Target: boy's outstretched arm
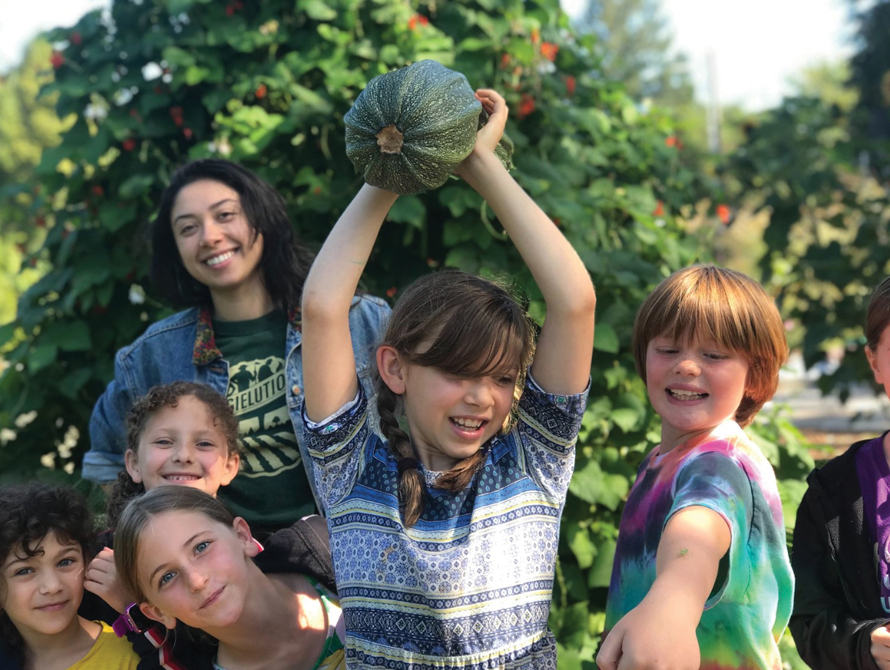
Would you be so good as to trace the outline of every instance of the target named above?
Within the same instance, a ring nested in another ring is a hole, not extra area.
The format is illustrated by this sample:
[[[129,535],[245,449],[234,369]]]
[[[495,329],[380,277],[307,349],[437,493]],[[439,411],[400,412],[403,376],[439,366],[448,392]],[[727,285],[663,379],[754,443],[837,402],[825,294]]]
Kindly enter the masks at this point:
[[[302,351],[305,410],[310,420],[322,421],[355,397],[358,384],[348,318],[350,305],[382,224],[397,195],[365,184],[335,224],[314,262],[304,285],[302,296]]]
[[[550,219],[508,173],[493,152],[503,132],[508,113],[504,99],[493,90],[481,89],[475,94],[490,116],[488,124],[479,131],[475,149],[458,168],[457,173],[485,198],[522,256],[543,294],[547,308],[546,320],[538,340],[533,367],[533,375],[538,384],[547,392],[565,394],[579,393],[586,388],[589,376],[594,327],[595,292],[590,277],[579,256]]]
[[[643,601],[620,620],[606,637],[597,656],[597,664],[603,670],[630,670],[643,669],[674,670],[697,670],[700,665],[700,653],[696,632],[705,604],[714,587],[720,560],[730,549],[731,531],[725,519],[711,509],[700,506],[691,506],[679,511],[670,518],[660,539],[656,561],[657,578]]]

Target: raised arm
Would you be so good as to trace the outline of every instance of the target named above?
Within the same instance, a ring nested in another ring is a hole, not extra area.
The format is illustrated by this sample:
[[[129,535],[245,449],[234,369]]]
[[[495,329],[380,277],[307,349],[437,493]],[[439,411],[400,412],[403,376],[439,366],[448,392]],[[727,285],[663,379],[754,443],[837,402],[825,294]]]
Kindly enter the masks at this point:
[[[495,91],[484,89],[475,94],[490,115],[489,122],[479,132],[475,149],[459,167],[457,173],[485,198],[519,251],[541,290],[547,306],[547,316],[538,341],[533,367],[533,377],[544,390],[552,393],[571,394],[581,392],[588,383],[593,342],[595,295],[591,279],[579,256],[550,219],[509,174],[494,154],[494,148],[502,135],[508,113],[504,99]]]
[[[344,212],[328,236],[313,264],[304,286],[302,298],[302,351],[305,409],[309,420],[322,421],[355,397],[358,384],[350,332],[348,315],[351,302],[381,226],[397,195],[365,184]]]
[[[656,561],[657,578],[642,602],[622,618],[608,634],[597,656],[597,665],[604,670],[658,669],[663,670],[697,670],[700,665],[700,654],[696,632],[706,602],[715,584],[720,560],[730,549],[731,535],[727,522],[716,512],[703,506],[692,506],[675,513],[668,522],[659,543]]]

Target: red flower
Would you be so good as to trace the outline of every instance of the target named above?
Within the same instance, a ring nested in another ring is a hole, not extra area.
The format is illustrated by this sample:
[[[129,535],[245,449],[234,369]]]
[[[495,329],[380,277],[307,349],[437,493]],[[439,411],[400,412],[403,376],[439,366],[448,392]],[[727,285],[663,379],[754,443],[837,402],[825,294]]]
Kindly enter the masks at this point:
[[[256,98],[261,99],[265,97],[267,93],[267,86],[261,83],[257,88],[255,92]]]
[[[50,63],[54,69],[59,69],[65,62],[65,58],[61,53],[57,51],[53,51],[50,58]]]
[[[127,138],[122,144],[124,151],[132,151],[136,146],[136,141],[132,138]]]
[[[540,33],[539,29],[535,28],[531,31],[531,40],[533,44],[537,44],[540,40]]]
[[[185,127],[184,129],[183,127],[183,135],[184,135],[186,139],[190,140],[193,136],[193,132],[189,127]]]
[[[71,43],[79,46],[82,42],[82,35],[76,31],[71,34],[70,39]]]
[[[672,136],[668,136],[665,140],[665,145],[672,148],[677,146],[678,141],[676,137],[677,136],[670,135]]]
[[[720,219],[723,225],[727,225],[731,222],[732,218],[732,212],[729,206],[723,204],[719,204],[716,208],[716,214]]]
[[[235,11],[235,6],[233,5],[230,5],[226,6],[225,11],[226,15],[230,17],[234,15]]]
[[[664,216],[665,212],[664,208],[664,204],[661,200],[657,200],[657,205],[653,213],[654,216],[659,217]]]
[[[101,185],[97,184],[96,184],[91,187],[91,189],[92,193],[97,196],[101,196],[104,195],[104,189]]]
[[[548,42],[543,42],[541,45],[541,53],[544,58],[551,61],[555,61],[557,54],[559,50],[559,46],[556,44]]]
[[[387,289],[386,293],[387,297],[391,298],[395,296],[397,292],[397,288],[394,286]]]
[[[178,106],[172,107],[169,110],[170,115],[175,125],[181,127],[183,124],[183,108]]]
[[[421,27],[429,25],[429,19],[425,16],[418,14],[416,14],[409,19],[408,24],[409,29],[413,31],[416,30],[419,24]]]
[[[567,75],[565,81],[566,89],[567,93],[570,97],[574,95],[576,88],[576,78],[572,75]]]
[[[522,93],[518,114],[518,118],[523,119],[535,111],[536,105],[534,98],[529,93]]]

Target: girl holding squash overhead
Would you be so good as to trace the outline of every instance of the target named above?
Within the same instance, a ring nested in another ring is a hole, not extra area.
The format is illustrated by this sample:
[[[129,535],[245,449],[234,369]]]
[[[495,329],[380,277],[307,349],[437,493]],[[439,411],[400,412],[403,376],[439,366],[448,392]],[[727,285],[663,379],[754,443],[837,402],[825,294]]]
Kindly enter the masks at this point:
[[[228,399],[237,417],[243,449],[240,472],[221,497],[235,514],[245,518],[260,537],[290,525],[317,508],[309,460],[303,451],[302,428],[298,412],[302,390],[302,357],[299,304],[303,283],[313,258],[295,237],[283,197],[259,177],[239,165],[224,160],[208,159],[189,163],[177,171],[162,196],[158,214],[152,226],[152,280],[169,302],[189,308],[151,325],[143,335],[115,355],[115,376],[95,406],[90,424],[91,449],[84,458],[83,476],[99,483],[113,482],[123,468],[126,445],[125,418],[133,402],[154,386],[181,380],[208,384]],[[347,307],[357,367],[366,368],[371,345],[379,339],[389,308],[377,298],[352,296]]]
[[[493,90],[479,90],[475,94],[490,117],[477,136],[474,149],[456,170],[489,204],[528,265],[547,303],[547,316],[535,348],[531,322],[507,289],[492,282],[457,271],[443,271],[420,279],[407,289],[397,304],[376,355],[377,371],[372,388],[357,377],[348,315],[352,298],[381,226],[397,195],[365,184],[330,233],[307,278],[302,300],[306,438],[329,519],[338,589],[346,621],[348,667],[556,668],[556,643],[547,628],[560,517],[574,462],[574,447],[586,399],[593,339],[595,294],[584,264],[557,228],[508,173],[494,153],[509,114],[503,98]],[[370,422],[369,398],[376,393],[381,429],[378,435]]]

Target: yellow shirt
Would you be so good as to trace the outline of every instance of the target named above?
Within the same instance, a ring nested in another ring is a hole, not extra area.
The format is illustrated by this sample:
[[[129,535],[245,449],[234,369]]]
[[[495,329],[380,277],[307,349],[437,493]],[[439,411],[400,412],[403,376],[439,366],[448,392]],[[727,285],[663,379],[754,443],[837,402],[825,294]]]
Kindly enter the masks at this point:
[[[88,654],[69,668],[69,670],[136,670],[139,658],[126,638],[118,638],[111,627],[103,622],[97,622],[102,626],[102,630]]]

